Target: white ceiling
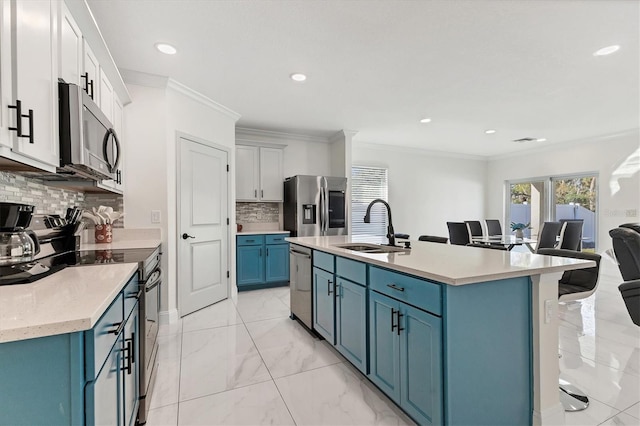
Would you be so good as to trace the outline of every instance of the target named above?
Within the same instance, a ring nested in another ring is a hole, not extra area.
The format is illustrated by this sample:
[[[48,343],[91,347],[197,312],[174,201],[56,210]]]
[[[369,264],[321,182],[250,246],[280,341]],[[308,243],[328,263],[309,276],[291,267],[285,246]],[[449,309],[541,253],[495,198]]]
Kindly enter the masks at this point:
[[[325,1],[87,0],[118,67],[171,77],[241,114],[239,126],[327,137],[342,129],[359,131],[355,140],[485,156],[499,155],[538,146],[610,134],[639,127],[640,107],[640,1],[589,0],[511,1],[496,0],[394,1],[329,0]],[[173,43],[179,50],[173,57],[161,54],[153,46],[158,41]],[[602,57],[592,56],[597,49],[614,44],[622,46],[618,53]],[[308,74],[307,82],[295,83],[288,78],[293,71]],[[549,141],[518,144],[510,141],[522,137],[545,138]],[[433,118],[431,124],[419,124],[422,117]],[[490,128],[499,130],[491,136],[483,132]]]

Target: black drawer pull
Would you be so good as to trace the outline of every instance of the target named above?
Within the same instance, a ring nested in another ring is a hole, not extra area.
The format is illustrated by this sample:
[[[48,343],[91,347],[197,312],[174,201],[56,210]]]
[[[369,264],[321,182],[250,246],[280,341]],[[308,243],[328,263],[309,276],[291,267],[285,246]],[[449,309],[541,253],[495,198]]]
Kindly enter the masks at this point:
[[[401,311],[399,310],[396,311],[397,315],[397,335],[399,336],[401,331],[405,329],[406,328],[401,327],[400,324],[401,317],[405,316],[399,312]]]
[[[107,333],[112,334],[119,335],[120,333],[123,329],[125,325],[125,324],[124,320],[123,322],[117,323],[112,324],[113,327],[118,327],[114,330],[111,330]]]
[[[400,310],[396,311],[394,308],[392,308],[391,313],[391,332],[392,332],[398,327],[395,323],[394,325],[394,317],[396,313],[396,312],[400,312],[398,311]]]
[[[254,242],[256,240],[250,239],[252,240],[247,239],[246,241],[245,239],[245,242],[250,243],[250,242]]]
[[[21,102],[20,100],[16,100],[16,105],[9,105],[8,108],[11,109],[15,109],[16,111],[16,126],[14,127],[10,127],[7,129],[11,130],[15,130],[17,133],[17,137],[22,137],[22,109]]]
[[[387,284],[387,287],[391,288],[398,291],[404,292],[405,288],[403,287],[399,287],[394,284]]]
[[[331,289],[332,280],[331,282],[331,280],[327,280],[327,295],[329,296],[334,292]]]

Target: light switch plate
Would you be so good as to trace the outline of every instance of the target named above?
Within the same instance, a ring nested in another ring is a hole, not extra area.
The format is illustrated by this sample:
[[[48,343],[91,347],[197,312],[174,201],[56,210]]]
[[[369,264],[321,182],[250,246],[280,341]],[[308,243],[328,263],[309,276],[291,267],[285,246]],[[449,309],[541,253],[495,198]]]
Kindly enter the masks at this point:
[[[544,319],[545,324],[547,324],[551,322],[553,313],[553,300],[545,300],[545,321]]]
[[[152,210],[151,213],[151,223],[160,223],[161,221],[161,214],[160,210]]]

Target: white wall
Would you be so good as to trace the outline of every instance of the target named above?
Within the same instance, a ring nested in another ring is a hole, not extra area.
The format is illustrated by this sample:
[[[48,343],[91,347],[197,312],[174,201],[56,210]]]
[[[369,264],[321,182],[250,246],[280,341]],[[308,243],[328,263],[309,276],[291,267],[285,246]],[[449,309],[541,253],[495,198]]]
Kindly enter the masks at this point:
[[[424,234],[449,237],[446,222],[483,219],[485,210],[485,197],[486,161],[480,158],[460,156],[449,156],[445,154],[402,148],[354,142],[352,149],[352,164],[384,167],[388,168],[389,190],[389,203],[392,208],[394,229],[399,233],[408,233],[413,240]]]
[[[169,80],[166,87],[157,88],[128,84],[133,103],[125,109],[125,135],[128,142],[126,166],[128,176],[136,176],[126,181],[125,203],[127,214],[127,227],[150,227],[150,209],[162,210],[163,264],[165,274],[162,295],[162,310],[172,321],[177,315],[177,243],[177,192],[176,185],[177,157],[177,136],[178,132],[211,142],[216,147],[227,148],[229,155],[229,163],[233,171],[235,164],[235,128],[236,114],[176,82]],[[231,283],[235,283],[235,233],[231,231],[229,257],[230,261]],[[235,175],[230,173],[229,218],[235,217]],[[130,221],[131,215],[136,220]]]
[[[489,161],[487,180],[487,216],[505,218],[505,181],[509,180],[594,172],[599,175],[598,196],[598,206],[599,210],[597,251],[601,252],[611,247],[611,239],[607,232],[622,223],[639,221],[637,214],[640,208],[640,135],[637,129],[605,137],[598,137],[566,144],[558,147],[539,150]],[[636,211],[636,216],[627,216],[628,211]]]

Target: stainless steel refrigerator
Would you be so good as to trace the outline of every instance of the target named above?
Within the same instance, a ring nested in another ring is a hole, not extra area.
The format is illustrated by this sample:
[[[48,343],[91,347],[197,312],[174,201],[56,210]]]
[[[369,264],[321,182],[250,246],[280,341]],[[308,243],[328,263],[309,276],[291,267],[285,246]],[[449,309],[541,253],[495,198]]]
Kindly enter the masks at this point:
[[[301,237],[306,236],[347,235],[347,202],[346,198],[347,178],[341,177],[333,177],[297,175],[285,179],[284,186],[284,229],[291,232],[291,236]]]

